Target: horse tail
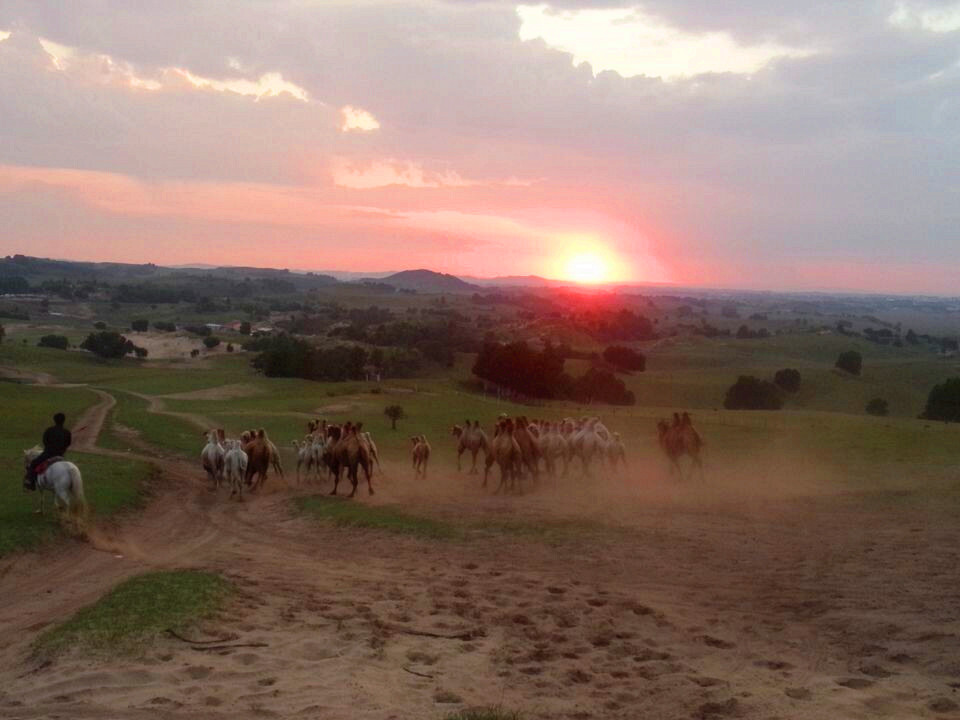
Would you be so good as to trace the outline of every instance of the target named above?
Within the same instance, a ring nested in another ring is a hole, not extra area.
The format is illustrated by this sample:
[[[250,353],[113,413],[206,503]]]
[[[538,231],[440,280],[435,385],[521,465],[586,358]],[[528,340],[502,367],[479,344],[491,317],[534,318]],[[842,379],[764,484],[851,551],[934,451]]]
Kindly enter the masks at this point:
[[[72,500],[70,504],[70,511],[76,517],[87,517],[88,508],[84,493],[82,477],[79,469],[75,465],[70,464],[68,470],[70,475]]]

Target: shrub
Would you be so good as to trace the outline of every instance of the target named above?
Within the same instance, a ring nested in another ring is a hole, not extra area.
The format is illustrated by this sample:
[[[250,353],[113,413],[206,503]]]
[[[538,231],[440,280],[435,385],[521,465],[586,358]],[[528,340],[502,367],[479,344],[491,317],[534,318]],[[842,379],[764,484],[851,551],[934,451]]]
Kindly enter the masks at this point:
[[[200,352],[198,349],[195,348],[191,350],[190,355],[193,359],[199,356]]]
[[[774,374],[774,384],[782,390],[787,392],[794,393],[799,390],[801,383],[801,376],[799,370],[787,368],[779,370]]]
[[[580,402],[588,403],[597,401],[617,405],[635,405],[635,397],[633,393],[627,390],[624,382],[608,371],[596,368],[591,368],[582,376],[574,380],[570,393],[573,398]]]
[[[243,335],[250,335],[251,331],[251,323],[248,321],[241,321],[240,328],[239,332]]]
[[[96,329],[101,330],[105,330],[107,326],[105,322],[101,321],[98,321],[94,323],[95,330]]]
[[[102,331],[89,334],[80,347],[104,358],[118,359],[134,351],[133,343],[116,331]]]
[[[955,377],[947,380],[943,383],[937,385],[930,391],[924,412],[920,418],[938,420],[949,422],[960,422],[960,377]]]
[[[879,398],[873,398],[866,404],[865,411],[869,414],[875,416],[886,416],[889,410],[888,403],[885,399]]]
[[[724,402],[724,408],[732,410],[777,410],[782,407],[783,401],[777,386],[768,381],[761,380],[753,376],[740,376],[737,381],[728,389]]]
[[[134,352],[136,357],[140,359],[145,359],[148,355],[148,351],[146,348],[138,346],[134,346]]]
[[[212,336],[204,337],[203,342],[204,346],[209,349],[212,349],[220,345],[221,342],[219,338]]]
[[[136,319],[131,322],[131,327],[133,331],[140,332],[144,332],[148,331],[149,323],[147,319]]]
[[[603,356],[604,360],[619,369],[626,371],[644,371],[646,359],[644,355],[628,347],[622,346],[610,346],[604,351]]]
[[[385,408],[384,411],[385,416],[391,420],[391,429],[396,431],[396,422],[406,417],[405,413],[402,407],[398,405],[390,405]]]
[[[862,357],[859,352],[850,350],[840,354],[834,366],[853,375],[860,375],[862,368]]]
[[[65,350],[69,347],[69,342],[66,336],[52,334],[41,337],[38,343],[38,347],[46,347]]]
[[[212,332],[210,328],[205,325],[188,325],[184,326],[184,330],[193,334],[198,335],[203,337],[210,336]]]
[[[226,347],[226,352],[230,353],[234,352],[234,347],[232,343],[228,343]]]
[[[155,330],[166,332],[172,332],[176,330],[176,326],[173,322],[161,321],[157,321],[152,324]]]

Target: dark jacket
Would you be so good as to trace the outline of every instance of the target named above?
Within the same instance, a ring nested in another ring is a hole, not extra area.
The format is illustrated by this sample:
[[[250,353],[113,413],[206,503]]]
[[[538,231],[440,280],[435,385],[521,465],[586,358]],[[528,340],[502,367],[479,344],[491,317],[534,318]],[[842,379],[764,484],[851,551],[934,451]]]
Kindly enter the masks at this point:
[[[63,427],[55,425],[50,427],[45,431],[43,436],[44,454],[50,456],[59,456],[63,455],[71,444],[72,438],[70,431]]]

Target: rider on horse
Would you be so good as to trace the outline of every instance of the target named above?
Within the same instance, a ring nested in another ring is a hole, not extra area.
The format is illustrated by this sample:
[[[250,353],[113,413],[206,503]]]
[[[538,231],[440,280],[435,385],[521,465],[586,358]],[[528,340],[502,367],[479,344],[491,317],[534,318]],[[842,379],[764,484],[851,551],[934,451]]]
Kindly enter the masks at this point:
[[[55,424],[47,429],[43,435],[43,452],[30,463],[24,482],[24,488],[31,490],[36,490],[37,478],[37,468],[50,458],[63,456],[73,440],[70,431],[64,427],[66,416],[62,413],[56,413],[53,418]]]

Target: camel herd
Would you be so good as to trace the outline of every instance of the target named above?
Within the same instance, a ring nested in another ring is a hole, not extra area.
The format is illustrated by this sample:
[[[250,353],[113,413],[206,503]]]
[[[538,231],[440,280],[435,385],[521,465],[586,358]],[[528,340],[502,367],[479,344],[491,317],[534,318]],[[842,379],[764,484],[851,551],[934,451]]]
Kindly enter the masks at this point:
[[[462,470],[462,455],[468,451],[471,459],[470,474],[479,474],[478,457],[484,455],[482,487],[486,488],[492,468],[496,465],[499,472],[499,483],[495,491],[521,492],[526,477],[536,486],[542,474],[566,476],[577,465],[584,476],[590,476],[593,468],[602,467],[614,471],[627,465],[626,450],[619,433],[610,431],[598,417],[558,420],[528,420],[525,416],[511,417],[501,414],[488,434],[475,419],[450,428],[456,444],[458,470]],[[333,480],[332,496],[336,494],[344,472],[352,485],[349,497],[355,496],[361,469],[366,477],[369,494],[374,494],[371,480],[375,466],[380,467],[378,449],[371,434],[363,430],[363,423],[331,424],[319,419],[308,422],[305,439],[292,442],[297,459],[296,481],[299,486],[302,478],[322,480],[325,473]],[[238,439],[227,439],[222,428],[205,433],[206,444],[201,453],[201,463],[215,489],[225,482],[231,487],[231,495],[241,500],[244,486],[253,491],[261,488],[271,468],[283,479],[283,470],[278,449],[262,429],[244,431]],[[691,459],[690,475],[696,468],[703,472],[701,454],[704,444],[688,413],[674,413],[672,421],[660,419],[657,424],[659,446],[670,462],[671,471],[685,477],[679,460],[685,456]],[[425,478],[432,448],[424,434],[411,437],[411,460],[415,476]]]

